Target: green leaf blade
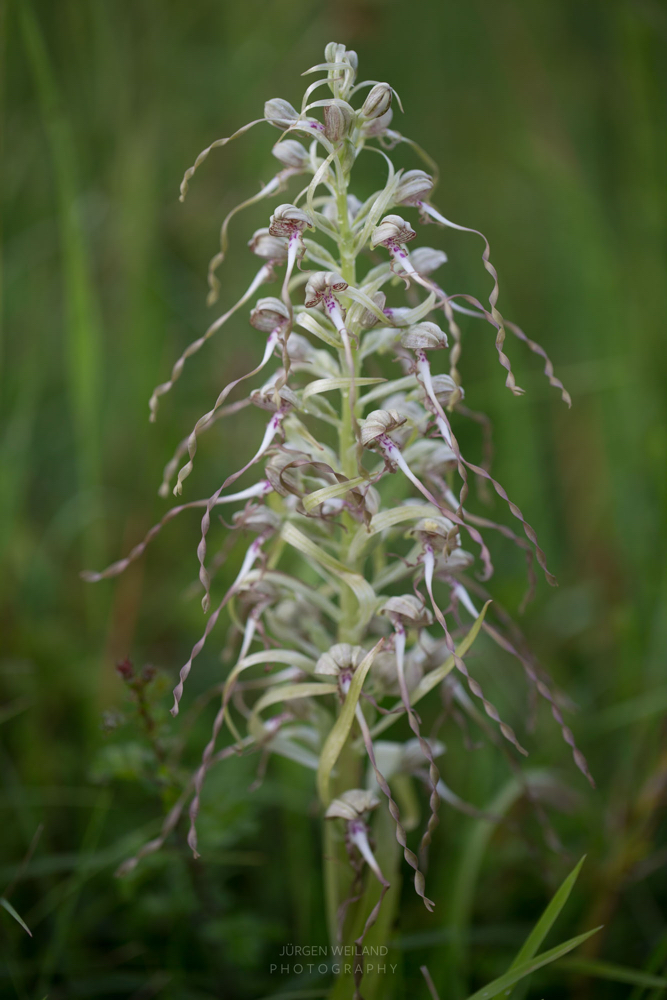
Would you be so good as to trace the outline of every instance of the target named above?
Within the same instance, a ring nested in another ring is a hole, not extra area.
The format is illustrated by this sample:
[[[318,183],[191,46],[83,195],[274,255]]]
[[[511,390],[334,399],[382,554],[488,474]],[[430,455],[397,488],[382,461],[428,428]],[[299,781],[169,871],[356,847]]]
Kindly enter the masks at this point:
[[[566,902],[576,881],[585,859],[585,854],[563,882],[547,906],[509,968],[511,970],[517,967],[533,958],[555,922]]]
[[[559,959],[577,947],[602,928],[598,927],[592,930],[581,934],[517,966],[467,998],[467,1000],[490,1000],[507,990],[520,980],[536,971],[540,968]]]
[[[6,898],[0,896],[0,904],[6,911],[25,931],[32,939],[32,933],[25,922]]]

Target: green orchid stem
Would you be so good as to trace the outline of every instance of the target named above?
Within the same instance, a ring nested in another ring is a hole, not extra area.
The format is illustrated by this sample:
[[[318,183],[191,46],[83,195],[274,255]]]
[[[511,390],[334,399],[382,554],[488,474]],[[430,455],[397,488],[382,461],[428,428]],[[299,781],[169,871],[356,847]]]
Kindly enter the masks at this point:
[[[392,978],[388,973],[391,964],[396,964],[398,958],[392,953],[389,943],[398,908],[400,893],[400,866],[402,853],[396,838],[394,825],[387,809],[380,809],[374,814],[373,835],[375,841],[374,854],[383,873],[390,883],[390,888],[385,897],[377,920],[365,936],[363,946],[368,951],[358,959],[364,966],[362,989],[364,1000],[389,1000]],[[364,891],[360,900],[350,908],[347,924],[349,930],[344,943],[351,944],[361,935],[366,919],[378,900],[381,888],[379,883],[371,873],[367,872]],[[349,1000],[354,994],[354,976],[342,969],[329,996],[329,1000]],[[378,970],[380,964],[385,970]]]
[[[328,821],[324,823],[323,845],[324,885],[328,934],[331,944],[339,944],[339,907],[349,896],[352,885],[351,872],[339,823]],[[340,274],[348,284],[354,286],[356,282],[355,256],[352,249],[353,241],[349,223],[347,197],[349,172],[336,171],[336,177],[342,176],[343,182],[336,190],[338,217]],[[346,477],[352,479],[360,474],[358,463],[349,391],[342,391],[341,397],[339,444],[340,469]],[[336,772],[332,782],[332,794],[336,796],[349,789],[363,785],[361,759],[349,738],[336,764]],[[341,596],[341,617],[338,633],[339,641],[354,642],[361,638],[357,633],[359,614],[358,601],[351,589],[344,587]],[[350,552],[351,541],[358,526],[348,511],[343,511],[340,533],[340,560],[350,571],[358,573],[360,560]],[[343,944],[351,944],[361,931],[356,926],[361,919],[361,928],[375,901],[368,903],[368,888],[359,902],[350,906],[346,919]],[[350,980],[341,975],[334,989],[334,996],[342,988],[344,996],[349,991]],[[346,371],[347,363],[344,350],[339,351],[341,371]],[[354,352],[355,376],[359,373],[358,354]]]

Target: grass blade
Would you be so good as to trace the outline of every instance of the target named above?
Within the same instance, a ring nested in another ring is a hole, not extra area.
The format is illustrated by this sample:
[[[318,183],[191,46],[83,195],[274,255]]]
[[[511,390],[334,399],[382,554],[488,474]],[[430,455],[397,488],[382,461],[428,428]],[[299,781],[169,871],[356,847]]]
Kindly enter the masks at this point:
[[[667,978],[651,974],[644,971],[596,960],[574,958],[562,963],[561,968],[569,971],[607,980],[626,983],[642,987],[648,987],[667,988]]]
[[[576,866],[563,882],[537,922],[510,967],[510,971],[531,959],[536,953],[559,915],[568,898],[575,883],[586,856],[583,856]]]
[[[6,898],[0,896],[0,904],[26,932],[32,938],[32,933],[25,922]]]
[[[467,1000],[490,1000],[507,990],[520,980],[542,967],[557,960],[567,954],[602,928],[598,927],[579,935],[517,966],[468,997]]]
[[[99,413],[102,379],[102,337],[101,312],[89,266],[90,254],[84,233],[84,223],[78,203],[79,189],[75,146],[70,122],[56,80],[51,58],[40,23],[29,0],[21,0],[18,10],[25,49],[40,107],[52,158],[60,226],[65,312],[65,345],[71,407],[76,441],[79,485],[82,490],[93,490],[98,487],[101,475],[101,461]],[[86,557],[99,561],[97,554],[88,552]]]

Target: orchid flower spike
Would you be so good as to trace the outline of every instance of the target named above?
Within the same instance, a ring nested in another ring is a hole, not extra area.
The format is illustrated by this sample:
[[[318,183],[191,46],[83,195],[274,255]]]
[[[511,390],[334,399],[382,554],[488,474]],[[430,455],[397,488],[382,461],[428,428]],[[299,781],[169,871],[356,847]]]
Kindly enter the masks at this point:
[[[212,692],[222,696],[198,767],[166,818],[160,834],[138,851],[125,869],[161,847],[185,810],[190,816],[188,842],[195,853],[203,784],[209,769],[238,752],[258,754],[258,782],[274,754],[282,755],[316,775],[316,786],[335,861],[326,880],[330,932],[361,945],[390,888],[373,846],[373,814],[388,811],[417,893],[430,912],[424,877],[427,850],[437,824],[440,800],[488,820],[443,783],[435,761],[445,749],[439,738],[422,736],[421,708],[430,727],[439,710],[424,700],[444,683],[476,723],[481,719],[453,668],[510,744],[525,753],[517,736],[468,669],[466,654],[481,629],[520,664],[530,686],[547,702],[578,767],[591,778],[547,678],[509,617],[498,606],[487,614],[490,597],[483,585],[495,571],[486,541],[487,528],[499,532],[540,564],[553,584],[534,531],[492,475],[488,432],[481,459],[472,460],[477,435],[457,441],[460,421],[471,419],[486,432],[489,418],[466,407],[458,367],[464,368],[467,324],[482,319],[494,327],[498,354],[512,392],[519,393],[503,346],[506,328],[543,359],[548,380],[568,399],[545,352],[498,311],[498,280],[485,236],[482,263],[494,284],[486,307],[468,293],[447,294],[431,277],[448,259],[439,247],[419,246],[411,212],[444,228],[475,232],[450,221],[430,203],[437,170],[424,152],[419,166],[396,169],[391,152],[400,142],[406,153],[419,147],[390,127],[398,97],[388,82],[357,81],[358,56],[340,43],[330,42],[296,106],[279,97],[265,102],[263,115],[205,149],[185,173],[180,194],[211,151],[261,123],[273,126],[269,180],[226,215],[209,272],[211,295],[217,294],[216,268],[226,256],[230,222],[242,208],[284,197],[246,242],[258,269],[245,291],[177,358],[168,381],[158,385],[149,401],[151,420],[188,361],[222,326],[257,355],[240,376],[216,367],[217,397],[180,442],[165,469],[160,495],[167,495],[174,476],[177,495],[192,471],[201,435],[229,417],[234,421],[226,454],[235,469],[212,494],[169,509],[124,558],[86,580],[113,578],[137,560],[160,530],[187,509],[199,509],[202,523],[193,538],[205,621],[175,684],[172,714],[178,714],[193,664],[227,609],[231,625]],[[527,539],[465,507],[469,474],[493,486],[523,527]],[[427,789],[429,807],[418,853],[408,845],[407,829],[419,824],[418,813],[401,795],[414,775]],[[383,179],[364,201],[355,186],[356,164],[365,155]],[[243,410],[253,406],[267,414],[249,451]],[[411,737],[402,743],[376,739],[406,717]],[[244,490],[232,485],[255,465],[260,467]],[[224,725],[234,743],[218,752],[215,745]],[[236,502],[230,524],[214,512]],[[370,789],[356,787],[367,772]],[[502,682],[502,662],[491,680]],[[378,902],[368,906],[369,886]]]

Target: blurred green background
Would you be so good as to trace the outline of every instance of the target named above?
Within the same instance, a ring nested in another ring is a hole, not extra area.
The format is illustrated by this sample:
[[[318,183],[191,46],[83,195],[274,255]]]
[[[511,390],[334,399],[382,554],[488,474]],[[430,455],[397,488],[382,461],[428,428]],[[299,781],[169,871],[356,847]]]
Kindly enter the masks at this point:
[[[665,219],[667,7],[656,0],[432,0],[320,3],[309,0],[3,0],[2,11],[2,268],[1,411],[0,888],[32,929],[32,939],[4,912],[0,913],[1,997],[74,997],[253,998],[300,989],[321,996],[322,981],[270,976],[269,965],[286,942],[323,943],[318,831],[310,776],[278,761],[252,795],[253,761],[225,762],[210,778],[201,827],[204,858],[191,862],[182,832],[127,880],[113,879],[114,866],[156,830],[182,773],[162,757],[182,725],[166,721],[170,685],[201,626],[200,602],[187,590],[196,576],[197,515],[172,523],[142,562],[116,581],[88,587],[77,577],[81,567],[101,567],[129,549],[167,506],[155,495],[165,461],[225,381],[259,356],[259,340],[243,314],[194,359],[150,426],[146,399],[185,345],[207,327],[206,269],[223,215],[276,171],[268,150],[278,134],[264,126],[208,159],[183,206],[177,200],[180,177],[202,147],[257,116],[269,96],[301,101],[300,72],[320,60],[327,40],[342,41],[359,52],[362,78],[387,79],[399,90],[406,111],[394,124],[427,148],[442,168],[435,202],[449,218],[485,230],[501,277],[501,310],[546,347],[575,402],[568,412],[518,341],[508,345],[525,397],[507,393],[488,329],[466,326],[462,372],[470,403],[494,419],[497,475],[536,527],[561,586],[554,592],[543,583],[523,622],[531,644],[578,710],[568,717],[599,784],[588,790],[545,711],[529,741],[532,767],[550,767],[567,788],[551,815],[567,853],[549,853],[528,810],[516,807],[513,826],[494,831],[478,866],[469,853],[476,822],[445,810],[428,872],[439,910],[429,919],[406,886],[388,997],[426,996],[418,965],[428,963],[444,1000],[499,974],[555,886],[582,853],[589,858],[559,927],[559,939],[601,923],[587,959],[661,971],[667,959],[667,847],[663,809],[667,784],[667,578],[665,570],[666,349]],[[186,498],[207,495],[257,439],[262,417],[255,414],[207,434]],[[447,781],[476,805],[488,804],[511,775],[501,756],[469,749],[454,735],[442,767]],[[476,237],[428,228],[419,240],[448,250],[448,290],[489,295]],[[574,966],[534,978],[530,996],[649,997],[641,988],[592,977]],[[247,286],[256,266],[244,242],[269,216],[260,206],[232,223],[233,251],[221,271],[223,308]],[[499,679],[483,644],[472,661],[519,728],[529,713],[522,678],[510,664]],[[147,730],[114,666],[126,656],[159,669],[148,689],[159,735]],[[498,546],[495,594],[515,611],[523,586],[521,560]],[[209,730],[213,706],[205,705],[187,740],[182,774],[195,762]],[[213,648],[192,679],[191,698],[221,675]],[[20,864],[39,828],[42,834],[27,865]],[[234,550],[224,571],[231,578],[241,554]]]

